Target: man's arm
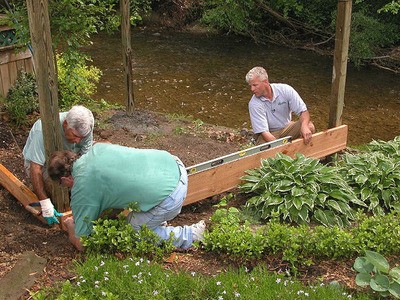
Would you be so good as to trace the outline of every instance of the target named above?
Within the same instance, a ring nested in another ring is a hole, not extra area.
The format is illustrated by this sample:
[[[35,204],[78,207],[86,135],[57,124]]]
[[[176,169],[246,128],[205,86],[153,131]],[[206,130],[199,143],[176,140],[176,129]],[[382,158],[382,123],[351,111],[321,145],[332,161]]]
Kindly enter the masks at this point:
[[[30,162],[30,176],[33,188],[33,189],[39,200],[43,200],[47,198],[48,198],[47,194],[45,190],[45,185],[43,177],[42,170],[43,166],[33,162]]]
[[[303,138],[305,144],[309,144],[311,140],[312,136],[312,132],[313,133],[310,128],[310,115],[308,111],[308,110],[301,112],[300,117],[301,127],[300,132]]]
[[[84,248],[81,242],[80,238],[75,236],[75,225],[73,217],[68,217],[70,218],[66,218],[63,223],[65,225],[68,235],[70,242],[78,249],[76,250],[83,251],[84,249]]]
[[[265,131],[260,134],[264,141],[266,142],[270,142],[276,140],[275,136],[273,136],[270,132],[266,131]]]

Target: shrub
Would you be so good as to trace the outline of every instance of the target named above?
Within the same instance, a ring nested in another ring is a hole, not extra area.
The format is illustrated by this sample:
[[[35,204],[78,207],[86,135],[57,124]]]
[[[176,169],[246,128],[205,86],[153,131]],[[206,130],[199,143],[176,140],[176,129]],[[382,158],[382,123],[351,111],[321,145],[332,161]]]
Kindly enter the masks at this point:
[[[359,201],[353,191],[340,174],[333,168],[323,165],[316,159],[308,158],[298,153],[294,159],[279,152],[275,158],[270,158],[263,160],[259,169],[245,171],[247,175],[241,178],[246,182],[239,186],[243,192],[255,195],[248,200],[246,206],[265,220],[269,219],[273,216],[279,216],[282,220],[299,224],[308,224],[311,219],[326,226],[333,226],[337,225],[341,227],[349,224],[349,221],[354,219],[354,212],[349,204],[357,206],[366,206],[363,202]]]
[[[381,215],[391,210],[400,211],[400,161],[387,156],[379,152],[369,152],[355,155],[349,154],[344,155],[341,161],[337,163],[339,171],[352,188],[361,201],[362,201],[369,207],[366,209],[376,215]]]
[[[32,73],[20,72],[18,76],[14,86],[11,87],[5,100],[5,106],[10,115],[11,119],[18,125],[26,124],[27,120],[26,115],[30,114],[35,111],[38,111],[39,107],[38,100],[37,87],[35,77]]]

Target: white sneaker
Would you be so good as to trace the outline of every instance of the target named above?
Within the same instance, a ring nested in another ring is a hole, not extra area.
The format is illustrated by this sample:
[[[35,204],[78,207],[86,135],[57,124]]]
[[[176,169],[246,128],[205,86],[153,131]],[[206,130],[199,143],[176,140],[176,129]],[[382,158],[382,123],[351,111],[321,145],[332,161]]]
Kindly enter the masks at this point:
[[[201,221],[195,224],[191,225],[192,229],[193,237],[193,241],[203,241],[204,239],[204,232],[206,228],[206,225],[204,220],[201,220]]]

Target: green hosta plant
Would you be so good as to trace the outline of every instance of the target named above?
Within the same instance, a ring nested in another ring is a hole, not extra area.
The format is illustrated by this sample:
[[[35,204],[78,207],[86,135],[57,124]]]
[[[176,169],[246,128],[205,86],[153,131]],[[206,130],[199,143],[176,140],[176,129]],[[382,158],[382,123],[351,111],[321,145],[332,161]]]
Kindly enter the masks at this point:
[[[362,201],[368,206],[368,210],[377,215],[381,215],[390,210],[400,211],[400,161],[379,152],[370,152],[355,155],[349,154],[344,155],[338,165],[339,171],[343,176],[347,182],[353,189],[358,197]]]
[[[360,286],[370,286],[372,290],[377,291],[380,295],[385,297],[391,295],[400,300],[400,267],[395,267],[391,269],[387,260],[377,252],[366,250],[365,253],[365,257],[358,257],[355,261],[353,267],[358,273],[356,276],[356,284]]]
[[[392,157],[398,161],[399,159],[400,161],[400,136],[396,136],[393,140],[389,141],[375,140],[371,142],[367,145],[367,149],[370,151],[375,152],[379,152],[391,157]]]
[[[299,154],[294,158],[278,153],[275,158],[269,158],[262,161],[260,168],[246,171],[247,175],[241,178],[245,182],[239,186],[242,192],[249,193],[253,195],[247,202],[246,206],[264,220],[277,216],[286,221],[301,224],[306,224],[313,220],[326,226],[338,226],[342,227],[349,224],[349,221],[354,219],[354,212],[350,205],[365,206],[363,202],[359,201],[353,191],[336,169],[321,164],[318,160]]]

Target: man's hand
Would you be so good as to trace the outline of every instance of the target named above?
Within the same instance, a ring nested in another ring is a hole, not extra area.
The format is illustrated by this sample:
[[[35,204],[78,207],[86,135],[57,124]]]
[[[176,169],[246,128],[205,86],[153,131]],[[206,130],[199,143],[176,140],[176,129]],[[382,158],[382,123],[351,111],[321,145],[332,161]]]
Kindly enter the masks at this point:
[[[42,214],[42,215],[49,225],[56,224],[54,223],[59,224],[59,222],[57,218],[63,216],[63,214],[58,212],[54,207],[50,199],[51,198],[48,198],[40,201],[39,201],[41,206]]]
[[[306,126],[302,126],[301,130],[301,134],[303,138],[304,142],[305,145],[306,143],[306,145],[310,143],[312,138],[312,133],[308,126],[308,125]]]

